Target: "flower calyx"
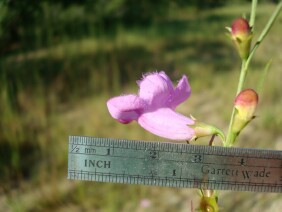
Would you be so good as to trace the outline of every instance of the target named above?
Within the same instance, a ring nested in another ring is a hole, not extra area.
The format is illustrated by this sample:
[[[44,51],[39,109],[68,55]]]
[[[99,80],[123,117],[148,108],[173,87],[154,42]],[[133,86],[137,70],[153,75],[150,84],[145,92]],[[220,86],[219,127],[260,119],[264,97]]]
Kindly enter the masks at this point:
[[[190,128],[194,129],[195,133],[194,132],[194,137],[190,140],[196,140],[201,137],[211,136],[218,135],[219,135],[223,142],[225,141],[225,136],[223,132],[219,129],[211,125],[209,125],[205,123],[197,121],[194,117],[191,116],[191,118],[196,122],[192,125],[189,125]]]

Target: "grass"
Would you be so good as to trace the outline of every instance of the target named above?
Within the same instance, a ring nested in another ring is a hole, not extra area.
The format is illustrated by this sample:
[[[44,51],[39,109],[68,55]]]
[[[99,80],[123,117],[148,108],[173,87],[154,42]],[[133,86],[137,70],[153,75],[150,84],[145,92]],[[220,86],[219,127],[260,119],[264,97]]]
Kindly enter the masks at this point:
[[[240,61],[231,43],[225,35],[224,27],[230,25],[232,19],[249,10],[248,5],[235,6],[200,12],[192,11],[187,12],[186,8],[172,12],[168,18],[146,27],[127,28],[120,26],[115,36],[91,37],[65,42],[61,44],[32,51],[5,56],[1,59],[0,86],[0,208],[6,211],[44,211],[48,210],[65,211],[77,210],[94,211],[187,211],[192,199],[196,205],[197,197],[195,189],[180,189],[127,185],[107,184],[91,182],[73,182],[66,180],[67,166],[67,135],[81,135],[150,140],[159,140],[161,139],[146,132],[135,123],[128,125],[117,124],[110,116],[105,105],[107,99],[114,95],[136,92],[137,88],[134,82],[141,77],[142,73],[158,70],[164,70],[176,81],[183,73],[188,75],[193,91],[189,100],[179,107],[179,111],[187,115],[192,114],[198,119],[218,126],[226,132],[240,70]],[[249,74],[247,85],[256,88],[265,65],[269,59],[273,59],[264,87],[257,112],[258,117],[249,125],[239,138],[238,146],[260,148],[281,149],[281,128],[282,124],[281,113],[281,68],[282,63],[281,52],[281,15],[264,43],[257,52]],[[278,211],[282,199],[276,194],[233,192],[220,192],[220,204],[227,211],[268,211]],[[259,5],[256,31],[261,31],[274,7],[273,5]],[[150,200],[151,206],[145,209],[139,205],[144,198]],[[205,143],[205,138],[199,141]]]

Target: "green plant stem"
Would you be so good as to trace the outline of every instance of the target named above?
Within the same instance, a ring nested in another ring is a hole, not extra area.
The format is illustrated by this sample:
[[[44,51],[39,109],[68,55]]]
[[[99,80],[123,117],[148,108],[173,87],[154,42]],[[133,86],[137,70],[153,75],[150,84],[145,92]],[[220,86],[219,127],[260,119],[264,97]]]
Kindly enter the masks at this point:
[[[235,141],[237,135],[233,135],[235,134],[231,132],[231,131],[234,120],[236,110],[234,106],[233,108],[230,120],[228,132],[226,139],[226,143],[225,141],[224,146],[229,147],[231,147],[232,146],[234,141]],[[239,82],[237,87],[236,96],[240,93],[243,88],[246,77],[247,76],[248,64],[246,60],[243,60],[242,62],[240,75]]]
[[[257,4],[257,0],[253,0],[252,3],[251,14],[250,18],[250,22],[249,23],[252,28],[252,32],[254,30],[255,20],[256,12]]]
[[[274,22],[278,16],[281,10],[282,6],[282,1],[280,1],[265,27],[264,28],[257,41],[251,51],[247,59],[246,60],[242,60],[242,64],[241,69],[239,81],[237,89],[236,96],[241,92],[244,86],[245,81],[250,63],[253,57],[255,52],[260,45],[261,43],[268,33]],[[233,108],[231,116],[227,135],[226,140],[226,142],[224,142],[224,146],[228,147],[232,146],[237,136],[237,134],[232,133],[232,127],[236,110],[233,106]],[[252,5],[251,18],[250,23],[253,28],[254,22],[255,24],[255,16],[256,10],[257,0],[253,0]]]

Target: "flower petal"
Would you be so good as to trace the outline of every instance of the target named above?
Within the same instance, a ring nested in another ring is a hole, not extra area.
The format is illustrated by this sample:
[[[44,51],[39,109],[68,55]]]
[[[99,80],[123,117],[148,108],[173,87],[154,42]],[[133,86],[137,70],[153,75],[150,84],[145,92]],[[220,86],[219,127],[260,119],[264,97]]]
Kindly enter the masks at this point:
[[[173,97],[171,101],[171,105],[172,109],[175,109],[179,104],[183,102],[190,96],[191,92],[191,88],[188,81],[187,77],[184,74],[178,83],[177,87],[175,89]]]
[[[139,92],[139,97],[143,99],[147,103],[149,108],[147,109],[153,110],[157,108],[168,106],[170,100],[174,92],[171,80],[168,78],[164,72],[159,72],[161,73],[154,73],[147,75],[140,81],[138,83],[140,87]]]
[[[194,120],[180,114],[169,108],[160,108],[160,109],[142,114],[138,119],[138,123],[145,129],[154,134],[162,137],[174,140],[189,140],[195,136],[195,131],[187,125],[191,125],[194,124]]]
[[[171,89],[173,90],[174,88],[174,86],[172,82],[169,77],[168,77],[164,71],[160,71],[162,72],[159,72],[159,75],[163,77],[166,81],[168,85],[170,88]]]
[[[144,110],[146,106],[146,103],[136,95],[130,94],[131,95],[127,95],[115,97],[108,100],[107,105],[109,111],[113,118],[117,119],[120,123],[126,124],[134,120],[137,120]]]

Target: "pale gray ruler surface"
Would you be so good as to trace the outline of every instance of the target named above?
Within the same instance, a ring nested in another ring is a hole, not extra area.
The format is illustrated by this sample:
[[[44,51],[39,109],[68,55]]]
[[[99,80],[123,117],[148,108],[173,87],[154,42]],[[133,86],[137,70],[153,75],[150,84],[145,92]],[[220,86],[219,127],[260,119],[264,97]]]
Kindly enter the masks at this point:
[[[282,151],[238,148],[231,148],[204,146],[170,143],[127,140],[78,136],[69,136],[68,165],[68,179],[75,180],[79,180],[148,185],[186,188],[197,188],[223,190],[251,191],[262,192],[282,192]]]

